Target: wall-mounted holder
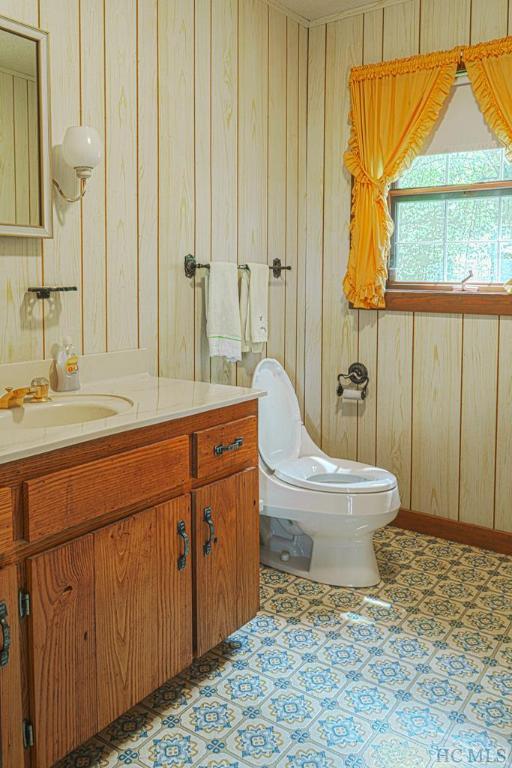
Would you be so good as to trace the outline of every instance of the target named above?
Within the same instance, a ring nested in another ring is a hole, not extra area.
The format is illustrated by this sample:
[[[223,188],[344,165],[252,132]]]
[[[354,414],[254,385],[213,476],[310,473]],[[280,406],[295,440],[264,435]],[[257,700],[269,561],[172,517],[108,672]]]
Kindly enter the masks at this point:
[[[37,287],[30,287],[26,290],[30,293],[36,293],[36,298],[42,300],[46,299],[50,299],[52,293],[56,293],[72,291],[76,291],[78,290],[76,286],[64,286],[58,287],[39,286]]]
[[[337,377],[338,384],[336,392],[338,397],[344,396],[348,399],[356,399],[364,400],[367,395],[367,391],[369,380],[368,371],[365,365],[359,362],[355,362],[349,366],[348,373],[340,373]],[[355,390],[349,389],[345,386],[347,381],[353,384],[358,388]],[[346,397],[351,392],[355,395],[351,398]]]
[[[201,263],[197,262],[195,256],[188,254],[184,260],[184,267],[185,275],[188,279],[194,277],[197,269],[210,269],[210,263]],[[293,268],[289,265],[282,265],[280,258],[274,258],[272,264],[268,267],[272,271],[274,279],[281,277],[281,272],[285,270],[289,271]],[[248,265],[242,264],[238,265],[238,269],[245,270],[249,269]]]

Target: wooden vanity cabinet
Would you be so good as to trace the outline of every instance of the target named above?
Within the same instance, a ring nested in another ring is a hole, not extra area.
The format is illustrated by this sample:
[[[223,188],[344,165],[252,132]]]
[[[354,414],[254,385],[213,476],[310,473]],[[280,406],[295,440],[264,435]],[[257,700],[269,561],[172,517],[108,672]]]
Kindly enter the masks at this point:
[[[115,451],[110,463],[105,451],[94,451],[82,462],[55,461],[44,458],[44,472],[32,472],[30,462],[3,476],[0,466],[0,482],[13,478],[9,498],[17,499],[11,548],[0,553],[0,646],[9,645],[9,662],[0,668],[0,723],[2,768],[48,768],[183,669],[255,615],[259,598],[259,512],[255,400],[235,409],[243,416],[232,429],[229,408],[168,424],[168,434],[162,435],[162,427],[140,431],[141,445],[133,447],[134,432],[117,436],[104,447]],[[209,456],[203,441],[193,437],[201,432],[213,441],[209,472],[195,478],[191,467],[197,466],[196,445],[201,445],[203,467]],[[245,450],[230,467],[224,455],[239,450],[213,451],[234,435]],[[7,604],[8,632],[1,620],[3,603]],[[124,476],[126,480],[116,493],[115,481]],[[52,509],[50,489],[58,494]],[[137,483],[138,468],[146,474]],[[161,481],[149,482],[147,472]]]

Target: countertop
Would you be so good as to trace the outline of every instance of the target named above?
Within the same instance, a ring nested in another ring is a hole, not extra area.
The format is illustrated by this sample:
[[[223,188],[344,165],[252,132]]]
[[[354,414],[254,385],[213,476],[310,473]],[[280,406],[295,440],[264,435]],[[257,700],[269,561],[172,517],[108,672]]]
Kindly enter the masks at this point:
[[[158,378],[148,374],[140,373],[120,378],[98,381],[84,385],[76,394],[87,395],[117,395],[133,401],[133,406],[123,413],[94,421],[50,428],[18,428],[14,426],[0,429],[0,464],[5,463],[95,439],[216,409],[230,406],[257,398],[265,394],[261,390],[185,380]]]

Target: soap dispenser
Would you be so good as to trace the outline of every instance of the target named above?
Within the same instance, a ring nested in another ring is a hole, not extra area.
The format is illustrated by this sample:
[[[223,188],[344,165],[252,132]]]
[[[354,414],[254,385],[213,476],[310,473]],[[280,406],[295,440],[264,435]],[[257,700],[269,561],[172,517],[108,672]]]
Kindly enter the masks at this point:
[[[54,390],[60,392],[71,391],[75,391],[80,388],[78,356],[74,348],[70,337],[64,337],[61,345],[56,345],[53,351],[53,366],[52,386]]]

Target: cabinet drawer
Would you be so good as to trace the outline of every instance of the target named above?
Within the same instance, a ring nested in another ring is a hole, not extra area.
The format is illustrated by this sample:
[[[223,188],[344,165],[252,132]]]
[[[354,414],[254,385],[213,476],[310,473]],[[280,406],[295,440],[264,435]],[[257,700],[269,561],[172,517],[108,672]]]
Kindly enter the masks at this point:
[[[187,435],[154,444],[33,479],[24,483],[25,508],[26,512],[25,538],[32,542],[116,510],[154,499],[182,485],[189,479],[189,440]]]
[[[257,419],[254,415],[246,418],[234,421],[197,432],[193,434],[194,460],[193,458],[194,476],[199,479],[209,476],[214,476],[225,471],[234,472],[244,468],[257,465]]]

